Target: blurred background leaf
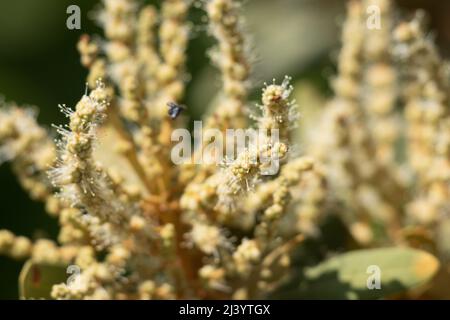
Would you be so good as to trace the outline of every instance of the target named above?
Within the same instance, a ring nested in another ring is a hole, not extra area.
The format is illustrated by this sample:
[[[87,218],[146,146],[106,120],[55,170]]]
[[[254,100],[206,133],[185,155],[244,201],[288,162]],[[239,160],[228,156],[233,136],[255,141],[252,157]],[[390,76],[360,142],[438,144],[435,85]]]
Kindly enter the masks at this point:
[[[303,276],[296,288],[280,293],[280,298],[295,299],[375,299],[391,297],[424,285],[434,277],[439,268],[439,261],[429,253],[415,249],[394,247],[390,248],[370,249],[353,251],[335,256],[313,267],[305,269]],[[374,270],[368,269],[369,266],[375,266],[379,272],[380,288],[375,288],[368,290],[367,279],[376,274]]]
[[[51,292],[53,285],[65,282],[68,278],[66,271],[66,266],[60,265],[51,265],[41,264],[28,260],[24,265],[20,273],[19,280],[19,295],[20,299],[51,299]]]

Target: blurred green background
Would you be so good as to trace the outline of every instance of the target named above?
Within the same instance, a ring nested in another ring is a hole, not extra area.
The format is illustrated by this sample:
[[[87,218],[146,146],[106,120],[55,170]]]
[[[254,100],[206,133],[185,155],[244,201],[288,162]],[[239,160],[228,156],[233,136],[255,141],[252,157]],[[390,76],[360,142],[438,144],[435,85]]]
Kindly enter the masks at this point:
[[[74,105],[84,91],[86,71],[81,67],[75,46],[82,33],[102,34],[92,17],[100,2],[91,0],[72,1],[66,0],[24,0],[4,1],[0,3],[0,92],[7,101],[13,101],[20,105],[31,105],[39,107],[39,121],[49,127],[51,123],[64,124],[65,120],[58,110],[58,104]],[[253,84],[257,89],[265,81],[269,81],[274,77],[280,78],[287,74],[293,76],[297,83],[311,82],[316,88],[325,94],[329,93],[327,78],[333,74],[333,60],[339,45],[339,25],[344,18],[345,0],[250,0],[245,2],[245,13],[248,33],[251,37],[255,66]],[[57,236],[57,222],[45,214],[43,206],[30,200],[20,188],[7,163],[0,166],[0,229],[10,229],[16,233],[34,238],[43,236],[53,238]],[[220,79],[214,68],[209,65],[206,51],[213,42],[205,33],[204,14],[199,10],[194,10],[190,18],[194,25],[189,52],[188,70],[191,78],[185,103],[189,106],[191,119],[199,118],[219,87]],[[450,50],[450,0],[420,1],[405,0],[398,3],[408,8],[425,7],[431,15],[432,26],[436,31],[438,42],[446,55]],[[18,298],[17,279],[22,264],[0,256],[0,299],[14,299]],[[82,19],[81,30],[67,30],[66,25],[66,9],[71,3],[81,7]],[[157,4],[162,1],[152,1]]]

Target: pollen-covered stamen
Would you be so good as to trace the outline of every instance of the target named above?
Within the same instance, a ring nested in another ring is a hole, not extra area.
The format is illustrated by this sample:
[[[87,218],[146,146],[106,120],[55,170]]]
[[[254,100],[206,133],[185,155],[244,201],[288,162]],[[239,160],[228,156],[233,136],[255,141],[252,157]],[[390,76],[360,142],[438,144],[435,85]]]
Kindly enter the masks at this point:
[[[274,130],[278,130],[279,138],[283,141],[288,142],[289,138],[289,132],[296,123],[298,116],[295,101],[288,100],[293,90],[293,86],[290,84],[291,78],[286,76],[282,83],[279,86],[274,79],[272,85],[268,85],[263,89],[262,100],[262,105],[258,107],[262,110],[262,115],[257,119],[259,128],[267,131]]]
[[[69,107],[68,107],[64,104],[59,104],[58,107],[63,114],[67,117],[69,118],[73,113],[73,110]]]

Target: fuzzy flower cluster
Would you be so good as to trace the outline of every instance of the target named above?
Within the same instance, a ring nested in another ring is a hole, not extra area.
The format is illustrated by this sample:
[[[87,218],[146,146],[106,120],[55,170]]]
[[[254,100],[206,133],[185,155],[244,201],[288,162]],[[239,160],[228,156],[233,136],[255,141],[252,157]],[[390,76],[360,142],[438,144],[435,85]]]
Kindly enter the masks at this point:
[[[449,84],[450,74],[448,64],[441,57],[436,46],[426,31],[424,12],[418,10],[410,21],[399,21],[393,2],[388,0],[349,1],[347,19],[343,27],[342,48],[338,61],[338,74],[333,83],[335,95],[324,109],[321,120],[322,130],[310,147],[310,153],[324,164],[333,195],[344,207],[344,217],[354,238],[360,245],[369,247],[391,243],[416,246],[430,250],[440,257],[444,256],[441,225],[449,219],[448,211],[449,187],[448,182],[449,156]],[[381,30],[371,30],[365,27],[366,17],[364,9],[370,5],[376,5],[380,10],[382,25]]]
[[[61,227],[57,243],[44,239],[32,240],[5,230],[0,232],[0,252],[14,258],[49,264],[79,267],[81,272],[71,283],[56,283],[50,294],[57,299],[118,299],[263,298],[283,283],[290,267],[290,253],[306,234],[313,234],[325,200],[326,183],[321,167],[308,157],[292,158],[290,133],[297,120],[294,104],[290,97],[293,89],[287,77],[280,85],[274,81],[263,89],[261,103],[255,109],[253,120],[264,136],[247,146],[233,159],[226,159],[221,165],[203,164],[173,164],[170,158],[172,129],[185,125],[183,117],[173,118],[168,112],[168,106],[182,102],[186,84],[186,52],[190,29],[187,16],[191,0],[165,0],[159,9],[150,5],[142,6],[135,0],[104,0],[99,19],[105,30],[105,40],[95,41],[85,34],[78,43],[82,63],[89,71],[87,81],[89,89],[74,107],[59,106],[70,122],[56,128],[60,138],[55,145],[47,131],[39,126],[32,111],[11,106],[1,110],[0,157],[11,162],[24,187],[38,200],[45,201],[50,213],[59,219]],[[249,44],[243,32],[238,0],[212,0],[205,3],[204,9],[209,19],[210,35],[218,41],[210,56],[221,73],[223,85],[213,111],[204,120],[207,127],[222,130],[249,127],[245,109],[252,108],[249,101],[250,65],[248,55]],[[266,159],[275,159],[277,165],[271,169]],[[279,131],[279,139],[272,139],[272,130]]]
[[[57,128],[60,138],[55,144],[48,131],[37,124],[33,110],[10,105],[0,109],[0,162],[10,161],[23,187],[33,198],[46,204],[47,211],[60,222],[60,232],[56,242],[46,239],[31,239],[0,229],[0,254],[50,265],[77,266],[81,271],[71,282],[55,283],[50,291],[54,299],[260,299],[269,297],[291,279],[293,268],[292,252],[306,239],[321,237],[323,218],[332,216],[341,220],[351,238],[351,246],[359,248],[392,245],[406,245],[426,249],[443,260],[448,252],[441,226],[449,223],[450,173],[450,71],[425,29],[424,14],[420,11],[409,21],[399,21],[396,8],[391,0],[353,0],[348,2],[347,18],[344,23],[337,72],[331,83],[334,95],[322,109],[308,141],[302,145],[304,156],[294,156],[295,136],[291,133],[299,121],[290,78],[264,85],[259,105],[249,102],[251,69],[248,40],[243,31],[239,0],[211,0],[202,2],[208,19],[209,34],[217,41],[210,58],[220,72],[222,85],[209,113],[204,118],[205,127],[220,130],[248,128],[253,125],[262,133],[257,142],[248,144],[232,159],[226,159],[220,164],[191,162],[175,165],[171,159],[171,134],[175,128],[188,127],[183,116],[178,117],[167,108],[176,108],[182,103],[188,79],[186,72],[186,52],[191,28],[187,18],[192,3],[188,0],[163,0],[160,7],[142,5],[135,0],[103,0],[103,8],[98,17],[105,34],[104,40],[93,40],[85,34],[78,43],[82,63],[88,70],[88,90],[74,107],[60,106],[70,123]],[[382,29],[372,30],[366,27],[366,8],[374,5],[380,9]],[[206,136],[192,157],[203,152],[214,137]],[[278,140],[271,137],[274,130],[278,132]],[[275,169],[267,159],[276,159]]]

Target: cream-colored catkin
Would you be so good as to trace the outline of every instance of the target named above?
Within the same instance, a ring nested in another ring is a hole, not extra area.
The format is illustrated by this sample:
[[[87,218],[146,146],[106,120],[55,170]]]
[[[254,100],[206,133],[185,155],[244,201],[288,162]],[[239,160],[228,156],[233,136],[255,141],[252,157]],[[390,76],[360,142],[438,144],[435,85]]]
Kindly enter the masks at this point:
[[[100,52],[100,48],[99,44],[95,42],[91,39],[89,35],[86,34],[81,36],[78,42],[77,47],[79,53],[81,57],[80,59],[83,66],[89,70],[87,78],[87,83],[89,88],[93,89],[96,85],[96,81],[101,78],[106,79],[107,78],[106,69],[106,61],[102,58],[99,57]]]
[[[324,113],[324,128],[329,128],[334,132],[330,134],[326,131],[322,134],[317,133],[317,138],[321,143],[311,145],[312,152],[320,159],[326,158],[329,153],[328,148],[340,146],[341,151],[348,142],[347,130],[338,130],[348,122],[345,118],[351,114],[352,105],[357,97],[359,89],[357,77],[361,69],[361,52],[362,48],[363,34],[361,30],[363,21],[362,16],[362,7],[360,2],[352,1],[347,4],[347,18],[343,26],[342,37],[342,48],[338,60],[338,75],[332,84],[335,92],[336,98],[332,100],[329,106],[330,111]],[[336,165],[340,163],[339,158],[334,161],[329,162]],[[343,169],[346,166],[342,164]]]
[[[9,256],[15,259],[23,259],[27,258],[31,255],[32,251],[32,242],[28,238],[21,236],[16,236],[11,232],[7,230],[0,230],[0,254],[3,255]]]
[[[34,262],[44,264],[64,264],[68,263],[74,259],[78,252],[78,247],[70,245],[59,247],[54,241],[46,239],[39,239],[33,242],[32,240],[24,236],[18,236],[8,230],[0,230],[0,255],[4,255],[19,260],[30,259]]]
[[[60,231],[58,235],[58,242],[63,245],[85,245],[90,243],[93,241],[89,235],[89,229],[84,226],[81,222],[83,215],[82,211],[76,208],[72,207],[65,207],[61,212],[59,216]]]
[[[239,117],[243,117],[243,113],[248,93],[248,83],[250,71],[250,65],[248,59],[248,45],[243,33],[242,26],[242,22],[239,13],[239,3],[234,0],[212,0],[205,5],[209,20],[210,31],[218,43],[216,50],[212,52],[212,59],[219,68],[222,76],[224,99],[217,107],[215,118],[219,117],[218,121],[227,120],[238,121]],[[241,121],[245,121],[244,117]]]
[[[274,183],[278,189],[273,196],[273,203],[268,203],[265,208],[267,217],[260,229],[266,226],[275,229],[271,222],[278,219],[286,209],[284,205],[288,202],[289,194],[288,189],[290,185],[295,183],[297,175],[291,171],[288,178],[276,178],[288,150],[288,133],[294,119],[290,116],[294,107],[289,98],[292,89],[288,78],[280,85],[274,83],[265,87],[262,94],[261,115],[257,120],[260,133],[258,141],[254,141],[239,151],[235,159],[226,162],[225,167],[205,180],[196,180],[187,186],[186,190],[180,202],[181,207],[188,213],[185,220],[193,226],[189,236],[194,245],[207,256],[221,256],[219,260],[208,261],[199,271],[199,275],[209,289],[218,291],[227,290],[227,286],[224,282],[225,276],[242,279],[250,279],[250,272],[262,259],[262,251],[270,241],[262,242],[258,239],[244,239],[233,251],[232,246],[222,230],[216,226],[218,222],[226,226],[238,227],[244,230],[252,227],[241,214],[241,199],[246,196],[253,187],[260,184],[259,179],[264,178],[271,181],[266,184]],[[311,169],[311,161],[305,158],[298,166],[298,171]],[[272,139],[271,130],[279,130],[282,142]],[[267,160],[272,160],[271,164],[276,163],[276,170],[270,175],[265,175],[270,166]],[[213,216],[203,214],[204,220],[200,221],[198,212],[211,211],[217,213]],[[264,208],[264,204],[260,202],[259,208]],[[280,212],[277,207],[282,207]],[[252,214],[246,213],[247,217]]]
[[[399,222],[399,216],[403,203],[404,191],[389,167],[378,161],[376,156],[377,150],[366,115],[361,106],[361,96],[364,92],[361,86],[362,79],[365,18],[362,3],[358,1],[353,1],[348,3],[348,17],[344,25],[342,39],[343,45],[338,63],[338,75],[332,84],[335,91],[335,98],[331,101],[327,111],[324,116],[323,131],[318,138],[317,147],[312,147],[312,154],[325,163],[332,187],[348,205],[352,207],[353,217],[347,217],[351,220],[382,220],[388,225],[388,232],[395,232]]]
[[[423,19],[423,11],[410,22],[401,23],[395,30],[396,46],[396,53],[400,60],[404,62],[403,74],[404,84],[405,115],[408,127],[408,153],[411,165],[420,177],[425,176],[433,156],[433,149],[440,119],[447,115],[446,104],[448,100],[448,81],[445,68],[434,44],[428,39],[422,29]],[[413,65],[421,71],[409,69]],[[414,70],[412,73],[407,70]]]
[[[5,109],[0,112],[0,121],[2,130],[0,141],[4,143],[3,150],[9,153],[9,158],[13,163],[13,167],[22,185],[30,194],[32,198],[45,202],[45,208],[48,213],[52,215],[59,215],[60,221],[63,220],[64,212],[71,209],[67,209],[67,204],[54,194],[56,190],[48,176],[48,171],[56,162],[56,149],[54,144],[46,130],[38,126],[35,119],[35,115],[30,109],[21,109],[13,107]],[[74,226],[72,221],[65,221],[61,223],[61,228],[58,237],[63,244],[82,243],[86,242],[85,233]]]
[[[286,212],[287,206],[290,200],[288,196],[290,190],[294,187],[298,186],[305,177],[305,172],[313,172],[317,171],[317,175],[324,173],[314,168],[317,167],[312,158],[306,157],[300,157],[293,160],[286,164],[281,171],[281,175],[274,180],[259,184],[253,192],[249,193],[244,202],[243,209],[247,214],[254,216],[261,208],[265,208],[264,215],[267,220],[276,220],[280,218],[282,213]],[[308,187],[306,187],[304,192],[308,192]]]
[[[146,163],[143,163],[139,156],[137,148],[144,156],[148,156],[149,149],[146,144],[139,139],[147,125],[148,113],[145,108],[139,86],[137,86],[137,79],[135,73],[128,75],[123,85],[124,90],[123,94],[125,98],[121,98],[115,97],[113,85],[106,69],[107,59],[103,57],[96,57],[92,64],[84,66],[89,69],[89,73],[87,77],[87,84],[90,89],[95,89],[99,80],[104,81],[107,94],[112,105],[108,109],[109,123],[114,130],[118,133],[119,140],[116,148],[114,151],[119,153],[127,159],[129,163],[135,170],[146,189],[150,191],[149,177],[153,176],[147,173],[146,167]],[[124,128],[120,115],[124,115],[124,112],[129,120],[137,123],[138,129],[130,133]],[[82,43],[89,39],[83,36],[80,40],[78,48],[82,56],[88,54],[83,52],[89,45]],[[122,108],[118,108],[121,104]]]
[[[129,266],[133,269],[133,276],[139,279],[151,275],[158,270],[165,257],[152,257],[152,251],[166,240],[160,236],[153,222],[144,215],[139,203],[130,198],[125,198],[121,196],[124,192],[93,158],[92,152],[95,142],[97,129],[106,116],[108,101],[108,94],[104,85],[100,81],[97,88],[88,95],[84,95],[73,111],[66,108],[64,110],[70,117],[69,131],[59,130],[63,137],[61,144],[62,150],[58,166],[52,172],[52,176],[56,185],[61,188],[61,196],[73,206],[87,212],[81,216],[75,212],[69,218],[77,228],[83,231],[89,242],[96,250],[107,250],[110,258],[107,262],[107,267],[117,273]],[[104,287],[104,283],[99,283],[96,279],[92,280],[88,270],[81,275],[85,282],[86,287],[75,295],[67,286],[62,285],[55,288],[55,296],[62,296],[92,298],[96,290]]]
[[[287,215],[285,225],[280,225],[280,228],[285,228],[292,233],[300,232],[306,235],[317,235],[318,231],[317,225],[323,217],[327,207],[328,183],[324,168],[319,162],[309,157],[304,156],[291,161],[284,166],[281,174],[289,191],[289,196],[283,204],[283,209],[285,213],[290,211],[288,206],[292,205],[294,207],[292,216]]]
[[[82,36],[78,44],[78,49],[81,55],[82,64],[89,69],[87,80],[90,89],[95,89],[100,78],[106,83],[106,88],[111,105],[108,112],[112,126],[118,133],[121,140],[119,143],[121,152],[135,170],[144,186],[150,190],[147,176],[138,158],[136,143],[133,139],[137,132],[127,132],[122,123],[120,115],[133,122],[137,122],[138,126],[147,124],[148,115],[144,102],[144,89],[140,82],[140,65],[137,60],[134,46],[139,42],[135,37],[140,28],[136,26],[137,20],[137,3],[133,0],[105,0],[103,9],[100,13],[98,18],[104,28],[106,39],[105,44],[101,46],[95,43],[86,35]],[[120,94],[124,95],[120,98],[114,95],[114,86],[118,86]],[[107,56],[100,55],[101,52]]]
[[[297,187],[302,187],[301,191],[307,195],[298,202],[303,200],[303,217],[294,213],[293,217],[297,224],[300,219],[312,219],[304,222],[302,227],[318,221],[311,216],[321,214],[316,212],[309,216],[305,215],[306,207],[315,208],[322,213],[323,194],[317,191],[324,191],[325,187],[322,183],[316,184],[311,184],[312,180],[310,174],[316,171],[314,160],[308,157],[301,157],[293,160],[284,166],[279,176],[274,180],[259,185],[254,194],[250,195],[248,199],[253,199],[247,202],[245,207],[246,213],[262,211],[258,224],[253,226],[254,230],[254,238],[244,238],[233,252],[231,269],[226,269],[229,276],[247,280],[250,294],[255,297],[259,296],[258,290],[269,291],[283,278],[283,270],[289,267],[289,252],[294,244],[302,241],[303,236],[299,236],[298,229],[285,233],[282,224],[283,220],[288,214],[288,208],[292,203],[295,193],[290,193]]]
[[[356,203],[353,192],[346,191],[353,189],[358,182],[356,167],[353,166],[350,126],[353,125],[353,110],[358,108],[355,105],[355,99],[357,99],[359,92],[357,77],[361,69],[361,55],[363,40],[362,26],[363,22],[363,9],[361,3],[356,1],[348,2],[347,13],[347,18],[343,27],[342,36],[342,42],[343,46],[338,59],[338,76],[333,83],[336,96],[328,106],[328,111],[324,113],[321,130],[318,130],[317,137],[319,143],[311,145],[311,150],[313,155],[325,163],[327,172],[331,179],[330,183],[335,188],[345,191],[344,197],[351,204]]]
[[[81,63],[84,67],[89,68],[94,64],[98,56],[100,49],[98,44],[92,41],[91,42],[90,36],[85,34],[85,35],[81,36],[81,37],[77,45],[77,48],[80,54],[80,59]]]
[[[101,222],[110,222],[114,227],[114,231],[120,238],[125,233],[130,220],[136,215],[141,215],[140,209],[136,204],[122,201],[114,191],[114,182],[97,164],[91,156],[95,141],[97,127],[105,117],[108,103],[108,96],[103,84],[99,83],[97,88],[88,95],[84,95],[73,111],[65,109],[70,117],[69,131],[59,130],[63,136],[62,145],[63,149],[60,157],[59,164],[52,172],[53,181],[61,190],[62,197],[71,205],[87,209],[90,215],[99,218]],[[148,240],[152,235],[150,224],[146,224],[138,233]]]
[[[131,73],[126,75],[122,81],[120,107],[124,116],[129,120],[140,125],[141,128],[147,125],[149,117],[148,115],[148,111],[144,105],[143,97],[143,92],[141,86],[139,82],[140,78],[137,73]]]
[[[160,24],[158,32],[159,48],[159,54],[160,60],[158,64],[154,66],[156,68],[154,76],[155,84],[157,88],[156,96],[152,99],[147,100],[147,107],[151,119],[156,120],[157,126],[152,134],[154,140],[160,147],[158,151],[154,155],[158,165],[151,165],[157,169],[156,177],[150,177],[157,180],[158,192],[162,197],[168,197],[167,191],[171,188],[171,184],[177,172],[176,168],[172,168],[172,164],[170,158],[170,149],[172,145],[171,136],[173,130],[179,121],[171,118],[168,113],[168,103],[181,103],[185,93],[186,71],[186,54],[189,38],[190,26],[187,18],[191,2],[188,0],[167,0],[162,3],[160,17]]]
[[[0,163],[4,161],[11,161],[14,170],[23,188],[30,194],[31,198],[46,203],[46,208],[49,214],[53,215],[57,215],[61,209],[61,205],[58,199],[53,196],[54,189],[47,176],[47,170],[54,164],[56,152],[55,146],[48,132],[37,124],[36,119],[36,113],[31,109],[23,109],[13,106],[6,106],[0,110]]]
[[[130,285],[138,285],[133,284],[125,277],[126,269],[132,261],[133,257],[128,249],[117,244],[109,248],[108,253],[102,262],[98,261],[96,257],[96,253],[91,246],[81,246],[73,260],[73,266],[79,268],[80,273],[69,282],[58,284],[53,286],[51,294],[54,299],[84,299],[88,300],[121,299],[136,299],[135,293],[129,292]]]
[[[365,8],[374,7],[379,8],[380,12],[380,25],[370,27],[369,22],[365,30],[363,49],[364,69],[363,73],[364,85],[362,97],[362,104],[365,109],[369,124],[373,131],[373,137],[376,148],[376,155],[378,160],[387,165],[391,165],[396,159],[396,149],[399,139],[401,124],[398,116],[395,110],[398,92],[397,79],[397,72],[394,66],[393,58],[391,53],[393,49],[393,41],[392,36],[394,16],[394,7],[390,0],[364,0],[363,4]]]
[[[413,20],[399,24],[395,30],[396,50],[397,57],[403,64],[402,72],[404,88],[405,114],[408,131],[408,158],[417,180],[417,196],[408,207],[409,217],[417,223],[430,224],[436,223],[444,214],[449,193],[448,188],[448,178],[445,173],[448,169],[448,140],[449,118],[448,106],[450,102],[448,68],[440,56],[438,50],[425,33],[423,24],[424,12],[418,12]]]
[[[47,239],[37,239],[33,244],[32,252],[31,257],[32,261],[40,264],[61,265],[68,264],[74,259],[78,252],[78,247],[69,245],[60,247],[54,241]]]
[[[185,85],[186,52],[189,38],[189,26],[187,20],[187,16],[190,5],[190,1],[186,0],[167,0],[162,3],[161,22],[159,33],[160,51],[161,61],[156,74],[156,78],[161,91],[157,101],[153,107],[158,118],[167,118],[167,102],[180,102],[184,95]]]
[[[328,181],[324,169],[321,165],[316,163],[312,171],[305,173],[304,177],[300,180],[298,193],[297,197],[294,190],[294,199],[299,198],[295,211],[295,230],[307,235],[317,235],[319,231],[318,226],[326,211],[328,196]]]
[[[148,68],[156,68],[154,62],[154,47],[152,29],[156,21],[154,16],[157,12],[150,6],[143,8],[138,16],[138,6],[135,0],[104,0],[104,9],[100,12],[99,19],[104,27],[106,39],[105,44],[100,48],[91,43],[88,36],[84,36],[79,40],[78,48],[82,56],[82,61],[91,61],[85,65],[89,70],[87,81],[91,89],[95,89],[97,81],[101,79],[105,82],[111,104],[108,112],[111,125],[118,133],[121,140],[119,150],[127,159],[138,175],[142,183],[148,191],[154,191],[149,182],[152,177],[146,169],[148,163],[142,163],[142,157],[147,158],[151,152],[140,139],[149,124],[149,112],[147,104],[147,94],[146,81],[153,81],[153,76]],[[122,123],[122,117],[136,125],[136,129],[131,132],[127,132]],[[117,86],[119,95],[114,96],[114,86]],[[93,52],[96,47],[98,52]]]
[[[208,24],[210,32],[217,42],[217,45],[211,53],[212,60],[218,68],[220,72],[222,80],[222,91],[217,103],[215,103],[212,114],[205,117],[205,130],[212,129],[224,132],[228,129],[245,127],[247,120],[245,116],[245,111],[248,102],[250,69],[249,55],[248,50],[249,46],[248,41],[244,35],[242,26],[243,22],[240,13],[240,3],[235,0],[212,0],[205,3],[205,7],[209,20]],[[194,163],[197,158],[204,156],[204,149],[199,147],[199,150],[195,150],[192,161],[183,165],[179,179],[182,184],[190,182],[198,170]],[[205,179],[215,171],[211,166],[202,166],[202,172],[200,173]],[[207,145],[213,138],[204,134],[202,145]]]
[[[224,168],[204,181],[195,181],[188,185],[185,193],[181,200],[182,207],[191,210],[199,206],[203,203],[208,203],[215,196],[217,205],[215,209],[226,215],[234,211],[236,204],[236,199],[254,187],[258,180],[265,176],[275,176],[279,169],[280,164],[286,157],[289,150],[289,141],[286,137],[294,119],[289,117],[294,106],[290,98],[292,88],[288,78],[280,85],[272,84],[263,89],[261,110],[263,114],[257,120],[260,131],[254,139],[240,149],[234,159],[225,159]],[[278,132],[278,137],[272,135],[274,130]],[[201,188],[205,192],[198,192]]]
[[[290,77],[286,77],[281,84],[276,84],[274,79],[273,84],[267,85],[267,83],[263,91],[261,101],[262,103],[260,107],[262,114],[261,116],[257,118],[258,125],[258,129],[265,131],[268,136],[270,136],[272,131],[277,131],[278,137],[283,143],[290,143],[290,132],[294,123],[298,120],[297,116],[295,103],[289,99],[293,89],[290,83],[291,79]]]
[[[135,50],[136,42],[137,23],[138,19],[137,15],[138,5],[135,0],[104,0],[104,9],[100,14],[99,18],[104,27],[105,35],[107,41],[104,48],[108,61],[107,76],[118,86],[121,97],[117,102],[120,112],[122,116],[134,122],[140,119],[145,119],[145,109],[142,103],[141,85],[139,75],[140,69],[136,59],[136,54]]]
[[[147,101],[153,101],[159,89],[159,83],[156,78],[158,69],[160,68],[161,60],[156,45],[156,26],[158,22],[158,12],[154,6],[148,5],[140,10],[138,23],[137,34],[136,53],[139,64],[143,67],[142,77],[145,82],[145,97]],[[151,107],[150,102],[147,106]]]
[[[275,239],[280,236],[279,231],[280,221],[287,212],[287,208],[291,201],[291,191],[295,185],[299,183],[304,176],[306,172],[314,170],[314,162],[311,158],[305,157],[300,157],[290,162],[284,166],[279,177],[274,180],[275,185],[274,190],[265,207],[261,221],[255,228],[255,237],[258,241],[259,247],[264,251],[266,251],[273,247]]]

